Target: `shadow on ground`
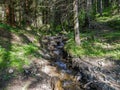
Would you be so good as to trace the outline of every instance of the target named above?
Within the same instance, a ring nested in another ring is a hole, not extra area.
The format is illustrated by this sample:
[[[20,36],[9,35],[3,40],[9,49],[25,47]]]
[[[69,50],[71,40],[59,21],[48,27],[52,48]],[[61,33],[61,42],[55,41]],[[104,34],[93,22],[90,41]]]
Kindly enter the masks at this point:
[[[6,80],[9,80],[11,76],[8,72],[9,68],[9,64],[10,56],[9,52],[11,49],[11,41],[12,35],[11,37],[11,32],[6,30],[2,28],[0,28],[0,48],[1,50],[0,55],[1,53],[0,58],[0,87],[8,85],[5,83],[6,81],[9,82],[9,81]],[[2,53],[2,48],[4,50]]]

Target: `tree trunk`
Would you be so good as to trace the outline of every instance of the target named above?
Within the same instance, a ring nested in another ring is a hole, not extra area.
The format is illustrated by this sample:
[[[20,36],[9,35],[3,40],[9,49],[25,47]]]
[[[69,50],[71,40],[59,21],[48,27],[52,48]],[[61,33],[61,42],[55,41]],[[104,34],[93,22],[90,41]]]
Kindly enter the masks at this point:
[[[102,9],[103,5],[102,4],[102,0],[98,0],[97,3],[98,12],[100,15],[101,17],[102,15]]]
[[[75,37],[75,41],[77,45],[80,45],[80,39],[79,30],[79,26],[78,13],[78,0],[74,0],[73,6],[74,12],[74,25]]]
[[[6,20],[8,24],[13,25],[14,25],[15,21],[15,20],[14,7],[13,2],[14,1],[10,0],[6,2],[6,10],[5,8],[6,16]]]
[[[6,22],[9,23],[10,23],[10,8],[9,4],[6,4],[6,10],[5,8],[6,16]]]
[[[90,29],[90,25],[91,17],[90,17],[92,13],[92,8],[93,10],[92,5],[92,0],[87,0],[86,5],[87,3],[87,8],[86,12],[87,10],[86,15],[86,21],[88,22],[85,22],[89,25],[87,25]]]

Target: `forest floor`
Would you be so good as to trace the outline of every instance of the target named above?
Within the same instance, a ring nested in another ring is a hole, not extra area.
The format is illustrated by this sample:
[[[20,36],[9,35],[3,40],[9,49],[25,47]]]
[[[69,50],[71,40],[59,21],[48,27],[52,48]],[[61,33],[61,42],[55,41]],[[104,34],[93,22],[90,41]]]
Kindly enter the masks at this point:
[[[97,19],[97,22],[92,22],[92,29],[85,31],[81,35],[81,45],[79,46],[77,46],[74,44],[73,37],[70,37],[74,34],[72,33],[71,33],[67,36],[69,36],[69,39],[65,47],[65,48],[73,58],[72,63],[73,67],[78,68],[80,68],[79,69],[83,77],[85,78],[81,81],[85,81],[86,85],[85,86],[91,90],[96,89],[94,90],[98,90],[98,88],[101,90],[119,90],[120,88],[120,66],[120,16],[118,15],[112,17],[106,18],[108,17],[101,17]],[[97,83],[99,84],[96,84]],[[92,86],[93,85],[95,86]]]
[[[3,24],[1,22],[0,27],[0,90],[63,90],[63,87],[68,89],[71,90],[75,90],[73,89],[80,90],[79,83],[76,82],[73,75],[69,71],[67,68],[67,65],[62,62],[61,60],[58,60],[57,61],[58,57],[62,58],[62,56],[58,54],[62,53],[63,44],[61,36],[48,36],[48,39],[40,39],[41,37],[37,32],[37,31],[21,29],[15,28],[5,24]],[[43,43],[47,40],[48,40],[46,44],[44,45],[40,42],[44,42]],[[52,48],[51,47],[52,47],[56,50],[51,50]],[[47,44],[46,48],[43,47]],[[50,45],[51,45],[53,46],[50,47]],[[56,39],[51,39],[54,38]]]
[[[74,36],[71,32],[66,35],[69,39],[66,43],[62,43],[64,42],[64,36],[62,37],[58,35],[54,36],[49,36],[49,35],[45,37],[41,40],[41,34],[39,34],[37,30],[30,30],[20,29],[13,27],[0,23],[0,90],[83,90],[92,83],[87,81],[84,85],[83,84],[84,88],[79,84],[80,74],[78,78],[76,72],[78,73],[78,71],[73,71],[68,69],[67,67],[68,65],[63,62],[62,62],[58,60],[57,62],[58,57],[60,58],[59,59],[64,56],[63,49],[64,44],[65,44],[64,48],[73,58],[74,59],[72,64],[76,66],[76,61],[77,59],[78,68],[80,68],[84,69],[83,71],[84,73],[84,70],[87,77],[86,69],[84,68],[88,67],[91,76],[91,73],[97,75],[96,78],[97,78],[103,82],[106,83],[112,87],[117,87],[117,89],[109,89],[111,90],[119,90],[120,80],[120,28],[119,20],[114,21],[116,20],[114,19],[113,21],[109,20],[107,21],[107,25],[104,21],[106,20],[101,20],[105,18],[100,18],[99,20],[98,18],[99,24],[95,24],[96,26],[94,30],[92,31],[91,29],[87,32],[81,34],[82,44],[81,46],[77,46],[74,44],[73,37]],[[106,88],[101,90],[109,90],[108,88],[104,87]],[[75,60],[74,57],[80,57],[79,59],[75,58]],[[46,43],[44,45],[40,44],[42,43]],[[95,71],[95,73],[93,72],[91,71]]]

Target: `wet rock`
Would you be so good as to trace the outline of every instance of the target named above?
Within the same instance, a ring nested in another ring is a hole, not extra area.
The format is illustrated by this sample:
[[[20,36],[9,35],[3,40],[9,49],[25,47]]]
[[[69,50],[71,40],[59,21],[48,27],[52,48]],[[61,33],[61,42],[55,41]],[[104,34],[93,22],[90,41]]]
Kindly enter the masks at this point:
[[[62,49],[64,47],[64,43],[60,42],[59,42],[57,46],[58,49]]]
[[[70,81],[63,81],[63,87],[69,86],[69,85],[73,83],[69,80]]]
[[[48,40],[54,40],[54,36],[50,36],[52,37],[48,37]]]
[[[65,46],[60,46],[62,45],[56,47],[59,49],[61,49]]]
[[[54,41],[50,41],[50,45],[56,45],[58,44]]]
[[[58,64],[56,65],[59,66],[61,68],[66,70],[67,68],[66,64],[60,61],[58,61],[54,64]]]
[[[63,36],[63,41],[67,41],[68,39],[68,37]]]
[[[117,82],[120,86],[120,80],[117,80]]]
[[[60,53],[60,51],[56,50],[57,51],[53,51],[53,52],[55,55],[59,55]]]
[[[27,65],[23,66],[23,71],[24,69],[23,73],[25,76],[29,76],[34,75],[37,73],[38,73],[38,69],[39,65],[38,67],[37,63],[33,62],[28,66]]]
[[[79,71],[75,76],[74,78],[76,81],[80,81],[82,79],[82,75]]]
[[[104,83],[100,82],[94,82],[89,85],[90,89],[87,90],[115,90],[115,89]]]
[[[82,89],[81,89],[79,84],[67,82],[66,83],[64,86],[64,90],[84,90]]]
[[[42,43],[47,44],[48,42],[48,40],[46,39],[42,39]]]
[[[105,65],[104,62],[100,61],[98,61],[98,65],[100,66],[104,66]]]
[[[24,74],[25,76],[29,76],[31,74],[31,70],[27,69],[24,69]]]
[[[51,80],[51,84],[52,90],[64,90],[62,86],[62,83],[58,77],[52,77]]]
[[[66,73],[71,74],[73,72],[71,70],[67,69],[63,70],[61,70],[62,73]]]
[[[57,49],[53,46],[51,44],[49,47],[48,45],[48,50],[52,50],[52,51]]]
[[[60,50],[63,50],[64,44],[62,41],[63,41],[63,37],[62,39],[63,36],[58,36],[60,35],[56,36],[50,36],[52,37],[49,36],[45,38],[46,37],[42,38],[46,40],[42,40],[43,42],[43,46],[45,47],[42,47],[48,50],[45,52],[45,55],[42,55],[46,58],[50,58],[48,55],[46,56],[47,53],[48,54],[52,57],[51,58],[56,59],[54,58],[61,59],[62,57],[62,51]],[[48,41],[48,42],[47,43],[47,41]],[[44,44],[44,42],[45,42],[45,43]]]
[[[44,58],[49,59],[52,57],[48,54],[44,54]]]

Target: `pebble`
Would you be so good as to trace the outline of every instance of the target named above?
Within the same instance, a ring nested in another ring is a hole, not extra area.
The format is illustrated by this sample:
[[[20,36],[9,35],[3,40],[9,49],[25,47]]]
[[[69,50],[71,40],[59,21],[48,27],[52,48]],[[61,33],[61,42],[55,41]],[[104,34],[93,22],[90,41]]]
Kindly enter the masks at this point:
[[[9,71],[8,71],[10,74],[14,72],[14,70],[13,69],[9,69]]]
[[[61,53],[58,51],[53,51],[54,54],[59,55]]]

